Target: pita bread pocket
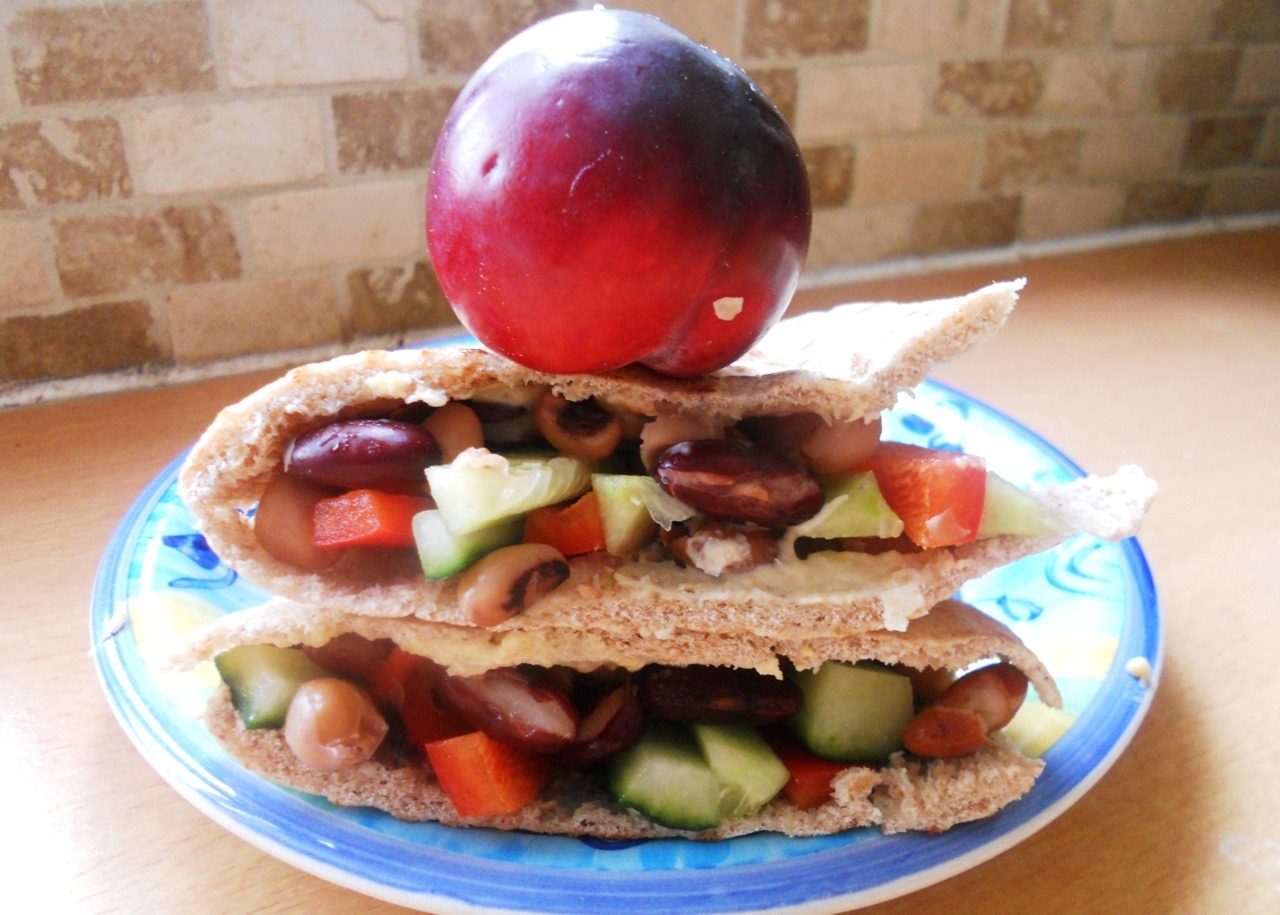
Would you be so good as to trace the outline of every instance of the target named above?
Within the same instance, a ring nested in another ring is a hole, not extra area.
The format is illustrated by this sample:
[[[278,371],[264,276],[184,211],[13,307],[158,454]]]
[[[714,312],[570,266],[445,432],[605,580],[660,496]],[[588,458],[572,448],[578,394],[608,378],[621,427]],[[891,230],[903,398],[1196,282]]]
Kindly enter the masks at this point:
[[[646,703],[644,733],[635,747],[600,763],[576,768],[552,753],[549,766],[533,763],[538,780],[530,796],[506,810],[475,812],[465,789],[456,804],[456,787],[445,788],[452,763],[438,760],[434,749],[473,737],[441,738],[426,747],[432,766],[405,735],[406,722],[382,703],[390,732],[367,758],[329,771],[301,762],[284,726],[249,728],[225,686],[212,697],[204,720],[215,737],[243,766],[278,783],[324,796],[338,805],[374,807],[406,820],[618,839],[680,836],[712,840],[766,830],[797,836],[827,834],[858,826],[876,826],[887,833],[941,829],[990,815],[1027,792],[1044,766],[1042,760],[1027,758],[997,730],[960,756],[929,758],[895,747],[864,764],[821,761],[827,767],[816,796],[789,772],[817,759],[806,749],[815,732],[797,723],[756,728],[665,721]],[[500,677],[515,669],[565,679],[564,662],[577,668],[572,696],[592,695],[590,684],[645,683],[678,665],[731,665],[739,676],[760,676],[744,669],[788,670],[783,685],[850,670],[907,681],[904,671],[920,675],[906,714],[943,702],[928,681],[940,671],[1011,671],[1049,706],[1061,705],[1057,689],[1046,669],[1005,626],[963,603],[947,601],[901,631],[877,630],[841,639],[802,639],[774,642],[759,636],[717,640],[677,631],[662,639],[563,629],[500,633],[408,618],[393,619],[303,607],[278,598],[262,606],[232,614],[194,634],[174,661],[184,666],[209,657],[229,658],[242,646],[276,646],[327,663],[352,655],[348,639],[378,647],[387,666],[406,656],[428,659],[435,677],[465,678],[496,665]],[[649,754],[652,733],[735,732],[735,728],[769,736],[764,764],[751,756],[753,772],[787,761],[782,778],[752,802],[734,794],[733,769],[721,785],[715,822],[689,818],[696,803],[682,797],[619,794],[619,780],[628,777],[626,753]],[[377,696],[377,674],[359,682]],[[636,690],[641,702],[649,703],[648,686]],[[805,701],[823,702],[805,689]]]
[[[227,564],[268,591],[309,606],[338,606],[348,613],[519,631],[562,628],[618,633],[662,633],[676,618],[687,631],[719,634],[756,633],[768,638],[832,637],[882,627],[901,628],[970,578],[1060,542],[1080,530],[1116,540],[1135,533],[1155,487],[1137,468],[1018,497],[1021,516],[1035,523],[927,549],[889,533],[896,514],[859,515],[844,529],[825,486],[847,507],[868,495],[879,498],[880,472],[818,472],[877,446],[879,415],[938,364],[964,352],[998,329],[1010,314],[1022,282],[998,283],[960,298],[910,304],[851,304],[782,321],[742,361],[706,377],[673,380],[634,367],[598,376],[548,376],[475,349],[362,353],[300,368],[222,412],[193,449],[180,476],[181,491],[207,541]],[[327,459],[313,442],[363,424],[427,427],[445,445],[458,433],[444,427],[450,414],[462,415],[482,437],[455,457],[442,447],[425,471],[439,515],[431,515],[416,466],[418,493],[383,493],[403,518],[427,513],[449,545],[438,555],[422,544],[434,534],[417,527],[400,548],[314,548],[309,528],[318,501],[353,501],[367,491],[343,476],[298,482],[293,475]],[[497,491],[540,494],[539,510],[591,496],[625,520],[601,534],[627,544],[626,549],[593,549],[548,565],[558,586],[518,614],[468,603],[461,571],[473,557],[529,537],[531,510],[506,516],[475,494]],[[303,486],[301,523],[270,525],[283,513],[267,495]],[[268,547],[267,530],[304,538],[303,558]],[[705,491],[716,462],[730,467],[728,490]],[[596,454],[599,426],[613,431],[613,445]],[[834,460],[817,445],[823,436],[836,439]],[[874,537],[847,536],[871,523]]]

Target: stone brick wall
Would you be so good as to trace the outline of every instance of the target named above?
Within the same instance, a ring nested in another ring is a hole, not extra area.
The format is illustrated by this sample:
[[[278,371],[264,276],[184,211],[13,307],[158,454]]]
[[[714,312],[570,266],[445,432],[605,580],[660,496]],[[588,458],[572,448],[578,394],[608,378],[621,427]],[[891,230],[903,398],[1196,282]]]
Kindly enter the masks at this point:
[[[439,125],[470,72],[508,36],[532,21],[592,0],[5,0],[0,5],[0,403],[30,401],[81,377],[109,387],[269,361],[280,351],[319,353],[402,339],[454,322],[427,263],[421,218],[428,160]],[[860,265],[1075,236],[1139,224],[1167,224],[1280,209],[1280,2],[1262,0],[640,0],[612,4],[653,12],[747,67],[785,113],[805,148],[817,207],[807,281]]]

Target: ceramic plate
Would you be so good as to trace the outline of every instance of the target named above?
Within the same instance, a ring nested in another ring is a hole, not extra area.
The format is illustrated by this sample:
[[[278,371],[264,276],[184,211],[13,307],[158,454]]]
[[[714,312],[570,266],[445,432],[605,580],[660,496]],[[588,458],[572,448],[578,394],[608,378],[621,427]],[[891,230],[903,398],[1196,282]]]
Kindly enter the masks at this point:
[[[1155,590],[1142,551],[1134,540],[1113,544],[1082,536],[966,585],[959,596],[1010,625],[1054,673],[1075,722],[1046,753],[1047,769],[1028,796],[988,820],[954,828],[939,836],[884,836],[872,828],[807,840],[761,834],[712,844],[674,840],[616,843],[405,823],[369,810],[335,808],[322,800],[278,787],[241,770],[193,720],[214,675],[208,666],[185,674],[159,673],[153,656],[178,633],[213,615],[257,604],[268,596],[221,564],[198,533],[176,491],[177,459],[137,499],[110,543],[96,582],[90,628],[100,678],[110,705],[142,755],[179,793],[218,823],[265,851],[307,872],[375,897],[432,912],[611,913],[648,912],[838,912],[900,896],[977,865],[1026,838],[1068,808],[1109,768],[1130,739],[1149,706],[1162,663],[1162,637]],[[1081,471],[1054,447],[1012,420],[955,390],[929,381],[886,418],[886,438],[981,453],[993,470],[1022,486],[1046,486],[1078,477]],[[1130,674],[1135,657],[1150,661],[1150,679]]]

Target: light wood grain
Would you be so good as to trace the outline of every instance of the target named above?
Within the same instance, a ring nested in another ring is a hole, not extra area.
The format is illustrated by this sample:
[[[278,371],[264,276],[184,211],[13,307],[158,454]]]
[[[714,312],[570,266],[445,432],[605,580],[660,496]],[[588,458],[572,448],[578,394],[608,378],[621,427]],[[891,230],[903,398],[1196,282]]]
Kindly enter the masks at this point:
[[[1280,559],[1280,463],[1280,230],[1264,230],[897,279],[805,294],[798,308],[853,298],[911,298],[963,292],[994,279],[1026,274],[1031,283],[1011,323],[997,339],[937,375],[1029,425],[1090,470],[1109,471],[1124,462],[1139,462],[1161,483],[1161,494],[1140,540],[1154,569],[1167,630],[1168,656],[1164,678],[1146,722],[1114,768],[1069,811],[1018,847],[963,875],[874,909],[879,913],[1120,912],[1271,912],[1280,907],[1280,732],[1272,726],[1279,689],[1280,605],[1271,582]],[[0,777],[6,793],[5,889],[22,911],[194,913],[269,911],[321,913],[399,911],[292,869],[219,828],[186,803],[149,768],[114,721],[99,688],[89,655],[87,612],[96,566],[114,527],[141,489],[196,437],[221,406],[245,394],[276,372],[0,412],[0,521],[4,550],[4,596],[0,603]]]

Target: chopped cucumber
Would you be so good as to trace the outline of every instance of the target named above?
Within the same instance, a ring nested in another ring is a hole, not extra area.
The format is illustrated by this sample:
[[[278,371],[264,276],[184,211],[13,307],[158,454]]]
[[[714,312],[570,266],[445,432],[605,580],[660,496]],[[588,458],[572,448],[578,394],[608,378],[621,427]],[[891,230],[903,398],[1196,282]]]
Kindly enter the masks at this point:
[[[977,537],[982,538],[1003,535],[1038,536],[1054,532],[1058,527],[1058,520],[1052,511],[1035,500],[1031,495],[992,472],[987,472],[983,511]]]
[[[915,714],[910,678],[879,666],[827,661],[816,670],[798,671],[790,676],[801,687],[805,700],[802,710],[790,720],[792,728],[811,751],[827,759],[851,762],[884,762],[893,752],[902,749],[902,733]]]
[[[589,464],[575,458],[561,455],[550,457],[514,456],[491,465],[469,460],[465,455],[451,464],[428,467],[426,472],[431,492],[445,523],[454,535],[464,535],[525,514],[536,508],[561,502],[582,495],[591,487]]]
[[[720,819],[720,781],[685,728],[669,722],[654,722],[646,730],[638,742],[610,760],[608,787],[619,803],[638,810],[656,822],[676,829],[701,830],[717,827]]]
[[[1039,757],[1063,736],[1076,720],[1075,716],[1065,711],[1047,706],[1037,700],[1027,699],[1022,705],[1014,717],[1000,732],[1008,737],[1023,754],[1029,757]]]
[[[429,580],[442,580],[462,570],[489,552],[519,542],[523,534],[524,518],[520,517],[504,520],[462,535],[455,535],[447,526],[439,509],[421,512],[413,517],[413,533],[424,575]]]
[[[755,728],[744,725],[710,724],[692,724],[691,729],[700,750],[721,784],[720,814],[723,819],[753,814],[776,796],[789,779],[789,771]]]
[[[329,676],[328,672],[311,660],[302,649],[280,647],[269,645],[243,645],[223,651],[213,659],[220,676],[230,689],[234,706],[238,710],[247,729],[277,728],[283,726],[287,710],[297,689],[308,680]]]
[[[904,530],[903,522],[884,499],[873,472],[832,474],[821,479],[825,502],[819,513],[796,528],[796,532],[803,536],[830,539],[846,537],[874,537],[889,538],[899,536]]]
[[[658,527],[669,530],[674,522],[687,520],[696,514],[697,510],[667,493],[652,477],[630,474],[609,474],[597,473],[592,475],[592,486],[598,497],[607,550],[612,555],[623,557],[631,556],[641,547],[654,538]]]

